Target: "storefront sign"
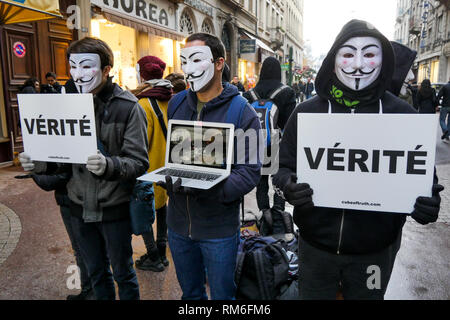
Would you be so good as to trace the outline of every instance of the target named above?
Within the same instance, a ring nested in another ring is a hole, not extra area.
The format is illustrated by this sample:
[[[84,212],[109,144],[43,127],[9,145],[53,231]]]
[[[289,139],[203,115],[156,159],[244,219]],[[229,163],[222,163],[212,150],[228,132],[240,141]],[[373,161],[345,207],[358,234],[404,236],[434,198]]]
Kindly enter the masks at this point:
[[[184,0],[184,3],[194,8],[199,11],[212,17],[213,15],[213,8],[209,5],[200,0]]]
[[[242,54],[251,53],[255,53],[256,51],[256,40],[254,39],[241,39],[240,42],[240,53]]]
[[[122,15],[129,16],[132,20],[136,20],[144,21],[148,23],[156,24],[170,29],[175,30],[175,16],[172,11],[173,9],[169,10],[171,5],[168,1],[158,0],[91,0],[91,3],[107,10],[120,13]]]
[[[299,183],[309,183],[314,192],[313,201],[316,206],[369,211],[377,211],[409,214],[413,211],[416,198],[420,196],[430,197],[432,188],[435,159],[437,122],[435,115],[396,114],[312,114],[300,113],[298,119],[297,174]]]
[[[21,42],[15,42],[13,46],[13,51],[15,55],[19,58],[23,58],[26,54],[26,49],[25,45]]]
[[[97,142],[93,98],[92,94],[19,94],[18,96],[21,126],[25,153],[30,155],[32,160],[52,162],[85,164],[88,157],[97,154]]]

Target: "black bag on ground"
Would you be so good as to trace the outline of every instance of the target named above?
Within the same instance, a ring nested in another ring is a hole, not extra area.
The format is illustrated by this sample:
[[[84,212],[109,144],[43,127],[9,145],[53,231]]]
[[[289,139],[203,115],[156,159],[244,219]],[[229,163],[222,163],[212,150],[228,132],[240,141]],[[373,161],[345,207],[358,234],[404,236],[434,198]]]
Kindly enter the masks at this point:
[[[261,236],[267,236],[281,234],[294,234],[294,225],[292,216],[287,212],[283,211],[283,212],[276,210],[271,209],[263,210],[263,215],[260,222],[259,228]]]
[[[289,283],[289,261],[285,251],[280,243],[275,241],[271,242],[264,238],[251,238],[242,243],[242,249],[238,254],[235,276],[235,282],[237,286],[236,299],[241,300],[275,300],[281,293],[281,287]]]

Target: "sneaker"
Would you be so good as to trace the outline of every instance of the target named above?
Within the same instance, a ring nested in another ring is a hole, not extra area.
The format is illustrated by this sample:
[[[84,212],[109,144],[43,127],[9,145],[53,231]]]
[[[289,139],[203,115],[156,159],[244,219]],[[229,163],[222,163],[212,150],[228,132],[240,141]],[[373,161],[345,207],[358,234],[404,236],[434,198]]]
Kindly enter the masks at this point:
[[[164,266],[159,257],[155,260],[153,260],[149,257],[147,257],[142,263],[138,264],[136,264],[136,268],[140,269],[141,270],[148,271],[161,272],[165,270]]]
[[[447,131],[445,131],[441,137],[441,140],[449,140],[449,132]]]

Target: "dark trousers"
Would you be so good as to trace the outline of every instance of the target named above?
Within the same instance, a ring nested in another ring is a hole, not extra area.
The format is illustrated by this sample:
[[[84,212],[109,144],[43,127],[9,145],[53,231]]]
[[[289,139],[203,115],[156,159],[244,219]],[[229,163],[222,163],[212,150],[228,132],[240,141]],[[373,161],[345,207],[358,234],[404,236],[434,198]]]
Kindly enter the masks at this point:
[[[256,194],[257,204],[260,211],[262,210],[271,209],[269,197],[269,175],[262,175],[259,183],[256,189]],[[285,209],[285,201],[275,192],[273,203],[274,201],[273,208],[278,211],[282,213]]]
[[[135,271],[133,266],[131,238],[131,225],[129,219],[116,221],[107,222],[85,223],[82,219],[72,215],[71,219],[75,236],[77,239],[81,254],[86,264],[95,294],[97,299],[102,300],[111,300],[115,299],[115,290],[113,278],[117,282],[119,291],[119,296],[121,300],[135,300],[139,299],[139,288]],[[111,274],[110,266],[114,273]]]
[[[73,249],[77,265],[80,269],[80,273],[81,289],[85,291],[91,289],[91,284],[86,265],[81,255],[79,247],[74,232],[71,219],[70,208],[66,206],[60,206],[60,210],[63,221],[71,243],[72,249]]]
[[[148,253],[156,248],[161,246],[165,247],[167,242],[167,224],[166,220],[167,212],[167,207],[166,205],[156,210],[156,230],[157,228],[156,243],[154,235],[153,228],[150,228],[150,232],[142,234],[142,236]]]
[[[337,295],[338,290],[342,287],[343,296],[345,300],[383,300],[391,275],[395,260],[396,255],[400,247],[401,239],[401,232],[395,242],[381,252],[364,255],[339,255],[331,253],[315,248],[301,238],[299,240],[299,292],[301,300],[335,300]],[[379,286],[372,287],[377,283],[377,276]],[[380,270],[378,274],[374,269]]]

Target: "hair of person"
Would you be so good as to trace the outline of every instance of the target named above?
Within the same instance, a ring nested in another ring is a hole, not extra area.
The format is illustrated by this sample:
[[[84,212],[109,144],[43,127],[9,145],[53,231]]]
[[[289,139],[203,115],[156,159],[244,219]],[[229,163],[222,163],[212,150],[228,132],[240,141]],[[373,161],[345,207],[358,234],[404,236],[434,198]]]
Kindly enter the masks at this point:
[[[426,98],[432,95],[432,90],[431,83],[429,79],[424,79],[421,84],[420,87],[419,91],[422,96]]]
[[[216,36],[205,33],[195,33],[191,35],[186,39],[186,43],[196,41],[196,40],[203,41],[207,47],[208,46],[211,50],[212,54],[215,61],[220,58],[222,58],[226,59],[226,55],[225,48],[221,40],[217,37]]]
[[[56,81],[57,77],[56,73],[52,72],[48,72],[45,77],[46,78],[53,77]]]
[[[100,55],[101,67],[102,69],[107,66],[114,67],[114,58],[113,53],[111,49],[106,42],[96,38],[86,37],[82,39],[71,43],[68,49],[67,54],[68,59],[71,54],[84,53],[91,53]]]
[[[26,80],[25,81],[23,85],[23,87],[32,86],[34,87],[36,82],[40,82],[39,81],[38,79],[34,77],[31,77]]]

